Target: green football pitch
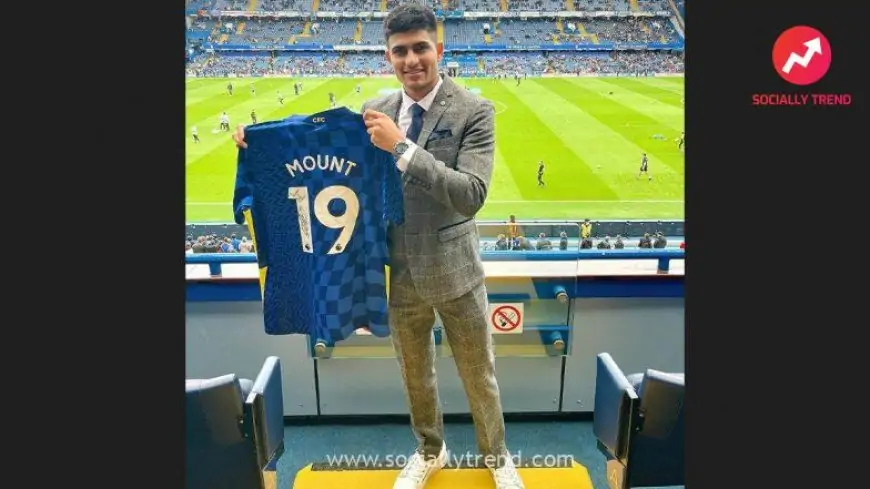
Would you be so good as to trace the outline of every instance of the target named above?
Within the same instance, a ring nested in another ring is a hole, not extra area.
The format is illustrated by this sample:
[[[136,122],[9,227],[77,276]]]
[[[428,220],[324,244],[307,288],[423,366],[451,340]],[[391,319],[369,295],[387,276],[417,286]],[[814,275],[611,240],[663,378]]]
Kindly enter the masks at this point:
[[[514,213],[518,219],[682,219],[684,215],[684,154],[675,141],[684,129],[684,79],[680,77],[647,78],[540,78],[523,80],[519,87],[512,80],[458,79],[459,83],[493,101],[496,111],[496,145],[494,174],[486,204],[477,217],[501,220]],[[335,93],[338,103],[358,112],[364,101],[400,88],[397,80],[384,78],[304,79],[303,92],[294,97],[293,78],[235,78],[233,96],[226,93],[228,79],[188,79],[186,83],[186,222],[232,222],[231,204],[235,175],[236,150],[229,133],[218,131],[220,114],[227,111],[232,129],[239,123],[250,124],[250,110],[255,109],[260,122],[280,119],[293,114],[310,114],[329,108],[328,93]],[[643,152],[647,152],[652,180],[637,176]],[[536,185],[537,161],[545,161],[545,187]],[[193,143],[191,127],[197,127],[201,143]],[[285,96],[284,105],[278,104],[278,91]],[[356,84],[361,84],[361,93],[355,93]]]

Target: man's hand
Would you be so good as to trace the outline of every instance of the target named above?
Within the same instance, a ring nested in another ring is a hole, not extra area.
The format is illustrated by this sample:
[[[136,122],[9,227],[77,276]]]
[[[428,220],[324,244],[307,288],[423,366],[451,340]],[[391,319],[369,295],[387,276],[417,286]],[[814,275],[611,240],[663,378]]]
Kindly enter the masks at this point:
[[[239,124],[235,132],[232,137],[238,148],[247,149],[247,144],[244,140],[244,124]]]
[[[391,118],[385,114],[368,108],[363,115],[366,127],[371,139],[372,144],[381,149],[387,152],[392,152],[396,144],[405,139],[405,135]]]

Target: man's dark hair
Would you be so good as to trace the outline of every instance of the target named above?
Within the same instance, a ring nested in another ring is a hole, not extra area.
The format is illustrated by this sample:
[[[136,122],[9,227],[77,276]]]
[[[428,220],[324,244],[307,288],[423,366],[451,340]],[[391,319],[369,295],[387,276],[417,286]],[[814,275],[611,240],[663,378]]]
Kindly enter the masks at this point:
[[[398,6],[391,11],[384,21],[384,35],[387,43],[391,35],[401,33],[423,30],[437,35],[437,21],[434,12],[427,6],[413,2],[409,2]]]

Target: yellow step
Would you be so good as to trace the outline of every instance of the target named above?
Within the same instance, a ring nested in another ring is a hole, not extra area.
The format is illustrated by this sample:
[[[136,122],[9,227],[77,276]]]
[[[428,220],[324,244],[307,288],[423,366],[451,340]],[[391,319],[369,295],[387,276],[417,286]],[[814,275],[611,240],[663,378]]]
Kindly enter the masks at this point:
[[[508,6],[508,0],[500,0],[500,9],[503,13],[504,12],[508,11],[509,7]]]
[[[299,471],[295,477],[293,489],[387,489],[392,487],[401,470],[395,469],[385,469],[375,468],[352,470],[331,470],[327,464],[310,464]],[[526,489],[594,489],[587,468],[575,462],[569,462],[567,467],[549,468],[518,468],[518,472],[523,480]],[[449,466],[433,475],[425,487],[428,489],[493,489],[493,480],[488,468],[453,468]]]
[[[319,4],[320,0],[312,0],[312,6],[311,11],[313,12],[317,12],[319,8]]]
[[[255,12],[257,9],[258,4],[258,0],[249,0],[248,3],[247,11],[250,12]]]
[[[437,42],[444,44],[444,25],[442,20],[438,20],[437,23]]]
[[[484,34],[484,42],[488,44],[491,43],[492,39],[490,34]]]
[[[380,3],[380,11],[382,12],[386,12],[387,10],[387,0],[381,0]]]
[[[237,26],[236,32],[237,34],[241,34],[244,31],[246,23],[244,22],[239,22]]]
[[[566,0],[565,4],[566,10],[567,11],[575,11],[576,9],[575,5],[573,0]]]

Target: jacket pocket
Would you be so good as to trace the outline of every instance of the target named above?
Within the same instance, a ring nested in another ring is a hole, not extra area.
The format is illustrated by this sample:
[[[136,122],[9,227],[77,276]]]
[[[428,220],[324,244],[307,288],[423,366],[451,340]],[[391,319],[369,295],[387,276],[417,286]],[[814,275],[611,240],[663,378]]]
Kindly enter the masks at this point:
[[[468,220],[442,228],[438,232],[439,241],[443,243],[453,240],[459,237],[463,236],[476,229],[476,222],[472,219],[468,219]]]

